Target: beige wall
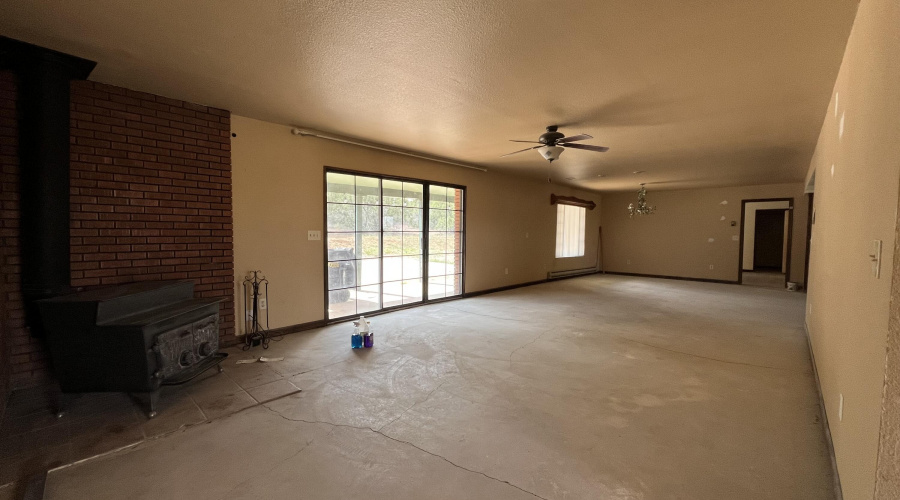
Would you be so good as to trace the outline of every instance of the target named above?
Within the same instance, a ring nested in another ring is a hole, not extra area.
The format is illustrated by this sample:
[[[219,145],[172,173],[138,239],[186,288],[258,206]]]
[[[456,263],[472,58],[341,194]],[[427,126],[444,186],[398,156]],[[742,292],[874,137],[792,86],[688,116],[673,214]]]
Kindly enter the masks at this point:
[[[743,269],[752,271],[754,266],[755,234],[756,211],[760,210],[782,208],[788,208],[789,202],[781,201],[783,202],[753,202],[745,204],[744,229]],[[784,243],[782,271],[783,273],[786,261],[787,237],[788,215],[785,213],[785,239]]]
[[[254,269],[261,269],[269,279],[271,327],[276,328],[319,320],[324,318],[323,263],[324,241],[307,241],[307,230],[324,230],[324,166],[458,184],[467,186],[467,230],[465,291],[470,292],[545,279],[549,271],[592,267],[596,262],[597,229],[600,223],[600,208],[587,212],[585,256],[580,258],[555,259],[556,207],[549,204],[551,193],[573,196],[600,202],[600,195],[532,180],[463,168],[315,138],[291,135],[289,127],[232,115],[232,130],[237,136],[232,139],[235,271],[237,284],[241,282],[245,273]],[[238,293],[236,304],[240,312],[243,303]]]
[[[657,191],[648,185],[648,202],[658,208],[654,215],[629,218],[626,207],[637,199],[637,192],[603,194],[602,211],[604,265],[606,271],[730,281],[737,281],[740,264],[740,220],[742,199],[794,198],[791,279],[802,283],[805,263],[805,243],[808,205],[802,183],[684,190]]]
[[[876,489],[876,500],[891,500],[900,498],[900,446],[900,220],[898,220],[895,241],[889,327],[885,368],[886,374],[882,405],[881,433],[877,466]]]
[[[872,499],[875,485],[885,371],[885,350],[888,328],[900,174],[900,148],[897,143],[900,124],[900,4],[897,0],[862,0],[811,164],[810,174],[815,171],[815,222],[812,234],[807,322],[820,380],[844,495],[846,500]],[[873,240],[883,240],[881,278],[873,277],[869,255]],[[840,395],[843,399],[843,419],[839,415]],[[898,475],[896,467],[889,473]],[[898,498],[890,494],[881,498]]]

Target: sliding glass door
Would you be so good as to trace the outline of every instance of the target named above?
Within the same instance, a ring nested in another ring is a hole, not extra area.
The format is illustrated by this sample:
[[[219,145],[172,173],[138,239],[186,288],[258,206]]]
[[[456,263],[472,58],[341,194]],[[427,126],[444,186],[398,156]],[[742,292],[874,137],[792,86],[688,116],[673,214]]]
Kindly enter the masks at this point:
[[[355,316],[364,313],[462,294],[463,287],[464,209],[464,188],[408,179],[386,178],[349,172],[328,170],[326,174],[326,257],[327,319]]]

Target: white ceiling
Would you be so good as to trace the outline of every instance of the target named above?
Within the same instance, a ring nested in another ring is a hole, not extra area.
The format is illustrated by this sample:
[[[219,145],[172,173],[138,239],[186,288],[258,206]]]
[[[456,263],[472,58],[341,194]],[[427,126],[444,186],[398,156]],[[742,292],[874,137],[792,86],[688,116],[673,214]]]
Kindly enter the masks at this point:
[[[93,80],[229,109],[236,114],[326,131],[514,173],[546,178],[549,165],[534,151],[500,159],[500,155],[523,148],[507,139],[536,140],[546,125],[559,124],[565,134],[588,133],[596,138],[584,143],[610,146],[608,153],[567,150],[552,167],[553,181],[598,190],[634,189],[640,181],[655,189],[803,181],[826,109],[857,7],[857,0],[818,0],[550,1],[546,0],[438,1],[159,0],[155,1],[89,0],[46,1],[3,0],[0,34],[98,61]]]

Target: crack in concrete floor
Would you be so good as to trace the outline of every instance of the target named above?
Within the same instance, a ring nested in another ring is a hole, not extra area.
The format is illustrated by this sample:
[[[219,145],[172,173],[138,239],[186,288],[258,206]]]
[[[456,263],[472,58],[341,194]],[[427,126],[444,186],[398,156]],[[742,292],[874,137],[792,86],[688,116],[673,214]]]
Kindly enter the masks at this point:
[[[446,307],[450,308],[462,313],[478,316],[501,320],[505,321],[509,321],[525,323],[531,323],[531,321],[522,319],[502,317],[475,312],[463,309],[455,306],[447,305]]]
[[[512,356],[518,351],[533,344],[546,334],[555,330],[552,328],[538,334],[535,338],[528,342],[512,350],[509,355],[509,364],[512,365]]]
[[[617,337],[623,340],[648,347],[661,350],[672,353],[725,363],[746,366],[761,368],[799,373],[809,373],[807,372],[799,372],[795,370],[790,370],[785,368],[765,365],[728,360],[705,356],[697,354],[671,349],[639,341],[625,337]]]
[[[422,452],[439,459],[451,465],[456,468],[472,473],[480,475],[491,480],[505,484],[541,500],[550,500],[545,498],[512,483],[506,480],[491,476],[483,472],[468,468],[452,461],[441,455],[425,449],[411,442],[394,437],[384,433],[379,429],[375,429],[368,427],[363,427],[318,420],[310,420],[288,417],[277,411],[265,405],[261,405],[272,413],[287,421],[300,422],[311,424],[319,424],[370,432],[380,435],[392,441],[410,446]]]

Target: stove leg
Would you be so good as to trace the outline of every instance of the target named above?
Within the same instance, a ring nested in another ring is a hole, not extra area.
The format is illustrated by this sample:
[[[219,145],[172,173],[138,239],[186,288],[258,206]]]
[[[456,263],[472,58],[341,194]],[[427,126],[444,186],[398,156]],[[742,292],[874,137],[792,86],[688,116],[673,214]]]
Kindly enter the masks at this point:
[[[148,418],[152,419],[157,415],[157,411],[159,396],[159,391],[136,393],[132,396],[139,400],[142,405],[144,405]]]
[[[59,392],[56,396],[54,403],[54,409],[57,418],[62,418],[65,414],[73,401],[75,400],[77,395],[72,393],[65,393]]]

